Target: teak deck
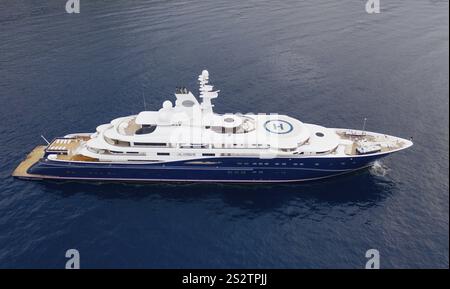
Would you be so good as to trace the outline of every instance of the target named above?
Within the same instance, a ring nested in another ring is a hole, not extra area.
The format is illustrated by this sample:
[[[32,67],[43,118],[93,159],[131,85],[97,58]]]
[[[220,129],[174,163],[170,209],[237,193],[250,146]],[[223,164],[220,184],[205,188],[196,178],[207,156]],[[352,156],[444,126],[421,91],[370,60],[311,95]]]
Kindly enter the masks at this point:
[[[44,176],[29,174],[27,172],[29,168],[41,159],[44,155],[44,151],[46,147],[47,146],[37,146],[27,155],[26,159],[21,162],[14,171],[13,170],[12,176],[22,178],[43,178]]]

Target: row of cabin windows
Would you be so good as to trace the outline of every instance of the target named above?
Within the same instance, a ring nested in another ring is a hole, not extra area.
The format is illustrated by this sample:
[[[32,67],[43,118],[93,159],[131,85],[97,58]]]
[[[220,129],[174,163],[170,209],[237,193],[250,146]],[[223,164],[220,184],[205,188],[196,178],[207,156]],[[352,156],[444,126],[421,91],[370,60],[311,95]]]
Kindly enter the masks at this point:
[[[246,162],[242,163],[243,162],[238,162],[237,165],[242,165],[246,166],[250,165],[255,166],[267,166],[272,164],[266,162],[264,163],[250,163]],[[288,164],[286,163],[280,163],[276,162],[278,163],[274,163],[271,165],[280,166],[285,166]],[[305,164],[303,163],[292,163],[293,166],[302,166]],[[315,166],[320,166],[320,163],[314,163]],[[343,165],[346,165],[346,162],[342,162],[339,164]],[[356,164],[355,160],[354,162],[353,160],[352,164]],[[329,165],[334,165],[334,163],[329,163]]]
[[[129,154],[138,155],[141,153],[137,152],[125,152],[109,150],[105,150],[104,152],[106,153],[117,154]],[[258,163],[238,162],[237,165],[243,165],[262,166],[264,165],[267,166],[271,164],[267,162],[263,163]],[[168,152],[157,152],[158,157],[159,156],[169,156],[172,155]],[[214,153],[202,153],[202,156],[207,157],[214,157],[217,155]],[[238,154],[224,153],[219,155],[221,156],[239,156]],[[279,162],[272,164],[276,166],[282,165],[280,166],[285,166],[288,164],[284,162],[282,163],[277,163]],[[294,163],[291,165],[295,166],[299,165],[303,167],[304,163]],[[99,153],[99,150],[92,149],[88,149],[91,151],[95,153]],[[341,165],[345,165],[346,163],[341,161]],[[190,154],[191,156],[195,156],[195,154]],[[320,164],[316,163],[314,164],[317,166]]]
[[[121,154],[131,154],[138,155],[141,153],[137,152],[125,152],[109,150],[99,150],[91,148],[88,148],[89,151],[96,153],[102,153]],[[172,155],[168,152],[157,152],[157,155],[160,156],[169,156]],[[202,153],[202,156],[209,157],[214,157],[217,155],[214,153]],[[239,154],[235,154],[228,153],[224,154],[220,154],[220,156],[240,156]],[[193,153],[188,153],[190,154],[182,153],[184,154],[179,154],[177,155],[182,155],[187,156],[187,155],[191,156],[195,156],[197,154]]]
[[[265,172],[261,171],[257,171],[255,170],[249,171],[241,171],[237,170],[231,171],[232,170],[228,171],[227,170],[227,174],[246,174],[248,172],[250,175],[250,173],[255,174],[262,174]]]
[[[142,146],[159,147],[165,147],[168,145],[165,143],[154,143],[138,142],[134,142],[134,145],[137,146]]]
[[[255,166],[267,166],[271,165],[270,163],[266,162],[255,162],[251,163],[247,162],[238,162],[237,165],[241,165],[248,166],[250,165]],[[106,151],[108,150],[104,151],[107,153],[118,154],[132,154],[137,155],[140,153],[138,152],[130,152],[110,151]],[[286,161],[281,163],[277,162],[272,164],[272,165],[279,166],[285,166],[287,165]],[[157,155],[160,156],[170,156],[170,153],[166,152],[158,152]],[[202,156],[206,156],[213,157],[217,155],[213,153],[212,153],[203,153]],[[302,166],[305,164],[303,163],[298,163],[296,162],[291,164],[294,166]],[[93,152],[97,153],[100,151],[90,148],[88,149]],[[219,154],[222,156],[226,155],[230,156],[233,154]],[[346,165],[346,162],[342,162],[339,164],[343,165]],[[314,166],[319,166],[320,164],[315,162]],[[355,160],[351,163],[356,164]],[[329,163],[329,165],[333,165],[333,163]]]
[[[138,142],[133,142],[134,146],[151,147],[168,147],[168,143],[158,143]],[[109,144],[113,145],[124,146],[130,146],[130,142],[118,141],[112,140],[105,138]],[[189,145],[180,145],[180,148],[195,148],[200,149],[200,148],[204,149],[209,147],[208,145],[194,144]],[[228,145],[223,144],[219,146],[215,145],[211,146],[213,148],[221,148],[242,147],[246,147],[242,144],[238,144]],[[251,144],[250,147],[263,147],[268,148],[271,146],[260,144]],[[292,148],[290,149],[280,149],[281,151],[286,152],[293,152],[298,148]],[[329,151],[322,152],[310,153],[308,154],[325,154],[329,152]],[[295,154],[303,155],[305,152],[300,152]],[[233,154],[222,154],[222,156],[229,156]]]
[[[137,155],[141,153],[138,152],[126,152],[116,151],[110,150],[108,151],[109,150],[105,151],[113,154],[133,154]]]
[[[110,150],[105,150],[106,153],[117,154],[141,154],[138,152],[125,152]],[[220,156],[246,156],[249,154],[245,154],[227,153],[221,153]],[[202,156],[216,156],[216,154],[214,153],[203,153]],[[157,155],[170,155],[170,153],[157,153]],[[195,156],[195,153],[193,153],[189,155]],[[99,152],[94,150],[94,152],[98,153]],[[301,155],[304,153],[300,153]],[[318,153],[316,154],[320,154],[322,153]],[[192,145],[191,148],[193,148]],[[294,165],[296,165],[295,163]]]
[[[237,165],[241,165],[248,166],[246,165],[258,166],[262,166],[264,165],[267,166],[272,164],[266,162],[264,163],[250,163],[246,162],[242,163],[243,162],[238,162]],[[280,166],[279,165],[281,164],[279,163],[274,163],[272,165]],[[286,163],[281,163],[282,166],[286,166],[288,164]],[[298,163],[293,163],[293,165],[298,165]],[[300,165],[303,165],[303,163],[300,163]]]
[[[134,146],[153,147],[167,147],[170,146],[166,143],[162,143],[140,142],[133,142]],[[126,147],[130,147],[131,143],[129,142],[116,140],[105,137],[106,142],[112,145],[114,145]],[[245,145],[241,144],[232,144],[226,145],[227,144],[223,144],[219,145],[213,145],[210,147],[217,148],[221,148],[242,147],[246,147]],[[209,146],[210,145],[196,144],[192,144],[190,145],[180,145],[180,148],[208,148]],[[248,146],[251,147],[262,147],[269,148],[270,146],[269,145],[257,144],[252,144]],[[296,150],[296,148],[291,148],[289,149],[280,149],[281,151],[286,152],[291,152]],[[328,152],[318,152],[315,154],[321,154],[326,153]],[[298,154],[302,154],[304,153],[300,153]]]
[[[245,145],[243,144],[233,144],[228,145],[224,144],[218,145],[212,145],[212,146],[200,144],[192,144],[190,145],[181,145],[178,147],[183,148],[206,148],[210,147],[215,148],[222,148],[241,147],[245,147]],[[146,143],[134,142],[134,145],[137,146],[159,147],[168,147],[168,144],[164,143]],[[261,144],[251,144],[250,147],[262,147],[265,145]],[[294,151],[295,149],[286,150],[284,149],[280,149],[283,151]],[[270,147],[268,146],[267,146],[265,147]]]
[[[163,152],[158,152],[157,155],[160,156],[169,156],[170,154],[171,153]],[[202,156],[215,156],[215,154],[213,153],[203,153]]]
[[[170,146],[166,143],[162,143],[140,142],[133,142],[134,146],[155,147],[167,147]],[[122,141],[111,139],[107,137],[103,137],[108,144],[122,146],[131,146],[131,142]],[[192,144],[190,145],[180,145],[180,148],[208,148],[209,146],[210,145],[196,144]],[[222,144],[220,146],[214,145],[211,147],[218,148],[223,148],[228,147],[226,148],[235,147],[244,147],[244,145],[242,144],[234,144],[230,145]],[[269,147],[269,146],[261,144],[252,144],[249,146],[254,147]],[[287,150],[281,149],[283,150],[281,151],[289,151]]]
[[[112,172],[106,171],[108,172],[98,171],[91,171],[87,173],[90,175],[101,175],[99,176],[106,175],[112,175]],[[78,174],[77,172],[73,171],[64,171],[69,175],[73,175]]]

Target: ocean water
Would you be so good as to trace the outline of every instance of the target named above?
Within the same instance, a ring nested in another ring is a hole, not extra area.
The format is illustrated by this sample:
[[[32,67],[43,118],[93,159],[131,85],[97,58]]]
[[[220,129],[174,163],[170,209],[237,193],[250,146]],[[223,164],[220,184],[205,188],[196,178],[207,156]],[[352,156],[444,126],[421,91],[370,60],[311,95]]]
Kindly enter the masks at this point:
[[[379,249],[381,268],[449,268],[449,2],[434,0],[381,0],[381,14],[367,14],[363,0],[285,0],[225,0],[119,1],[81,0],[81,14],[66,14],[64,1],[1,0],[0,8],[0,268],[64,268],[66,249],[79,249],[82,268],[363,268],[367,260],[365,254],[368,249]],[[210,71],[212,82],[222,91],[215,103],[217,112],[274,112],[288,114],[303,121],[331,127],[361,128],[365,116],[368,130],[414,139],[414,147],[384,159],[368,170],[323,181],[284,185],[153,184],[149,185],[34,182],[12,179],[11,172],[33,147],[43,143],[40,134],[50,138],[76,132],[92,132],[98,124],[143,110],[143,97],[148,109],[158,109],[164,100],[172,99],[175,86],[186,86],[195,91],[197,75],[205,68]]]

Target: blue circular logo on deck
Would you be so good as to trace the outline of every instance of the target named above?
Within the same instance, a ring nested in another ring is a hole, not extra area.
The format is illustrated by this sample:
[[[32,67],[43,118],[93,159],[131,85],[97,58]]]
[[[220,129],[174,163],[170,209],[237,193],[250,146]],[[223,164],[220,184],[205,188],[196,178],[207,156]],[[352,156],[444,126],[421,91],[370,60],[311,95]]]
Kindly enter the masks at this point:
[[[272,133],[281,134],[285,134],[290,132],[293,130],[293,126],[289,122],[282,120],[269,120],[265,122],[264,126],[267,131]]]

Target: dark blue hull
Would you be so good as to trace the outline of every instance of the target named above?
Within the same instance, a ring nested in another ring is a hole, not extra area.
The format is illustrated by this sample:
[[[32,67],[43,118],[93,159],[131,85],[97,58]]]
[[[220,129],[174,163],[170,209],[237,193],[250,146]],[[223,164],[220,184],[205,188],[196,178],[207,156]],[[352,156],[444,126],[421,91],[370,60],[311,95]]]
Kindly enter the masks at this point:
[[[78,180],[125,181],[152,182],[156,181],[191,182],[288,182],[314,180],[351,172],[368,166],[376,160],[388,154],[376,154],[378,155],[337,158],[318,157],[265,159],[253,158],[221,158],[201,159],[185,161],[177,161],[162,163],[125,163],[67,162],[42,159],[29,169],[28,173],[44,179],[69,179]]]

